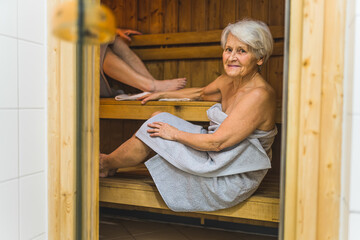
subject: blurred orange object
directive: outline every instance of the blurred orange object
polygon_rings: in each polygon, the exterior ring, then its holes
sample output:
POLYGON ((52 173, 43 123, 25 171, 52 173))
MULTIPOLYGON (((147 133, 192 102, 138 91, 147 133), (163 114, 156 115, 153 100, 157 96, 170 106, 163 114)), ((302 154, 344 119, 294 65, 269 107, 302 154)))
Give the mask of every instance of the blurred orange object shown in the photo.
MULTIPOLYGON (((115 17, 110 9, 102 5, 94 4, 84 3, 84 22, 82 31, 84 43, 87 44, 98 44, 112 41, 115 37, 116 29, 115 17)), ((61 4, 55 10, 52 21, 51 30, 52 33, 59 38, 66 41, 76 42, 78 39, 78 5, 77 1, 69 1, 61 4)))

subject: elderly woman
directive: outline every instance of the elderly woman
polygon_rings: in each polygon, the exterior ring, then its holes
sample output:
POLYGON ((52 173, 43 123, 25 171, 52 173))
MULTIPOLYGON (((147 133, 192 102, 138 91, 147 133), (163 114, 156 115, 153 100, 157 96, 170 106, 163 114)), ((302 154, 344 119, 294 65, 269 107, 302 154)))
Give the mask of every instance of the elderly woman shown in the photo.
POLYGON ((142 102, 164 98, 189 98, 195 100, 208 100, 220 102, 210 108, 207 112, 210 123, 208 130, 167 113, 154 114, 138 131, 134 136, 109 155, 102 154, 100 158, 100 176, 106 176, 119 168, 137 165, 145 160, 152 149, 158 154, 144 163, 148 169, 161 195, 169 208, 175 211, 211 211, 231 207, 246 199, 254 193, 270 167, 271 155, 271 146, 277 131, 275 124, 275 92, 259 73, 262 65, 266 62, 272 52, 273 42, 271 34, 267 26, 259 21, 243 20, 229 25, 223 30, 221 41, 223 49, 223 64, 225 73, 204 88, 189 88, 171 92, 164 92, 154 93, 144 97, 142 102))

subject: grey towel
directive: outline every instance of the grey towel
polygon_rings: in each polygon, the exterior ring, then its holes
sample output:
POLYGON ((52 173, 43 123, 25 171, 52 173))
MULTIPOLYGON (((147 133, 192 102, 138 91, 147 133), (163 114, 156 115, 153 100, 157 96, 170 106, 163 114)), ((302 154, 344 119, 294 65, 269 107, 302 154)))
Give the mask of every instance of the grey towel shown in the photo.
POLYGON ((115 95, 109 84, 108 79, 107 79, 103 70, 103 66, 106 50, 108 46, 108 44, 104 44, 100 45, 100 97, 111 97, 115 96, 115 95))
POLYGON ((145 122, 136 134, 137 137, 155 151, 157 155, 150 159, 145 163, 159 191, 169 208, 175 211, 211 211, 219 209, 231 207, 246 199, 256 190, 267 171, 271 167, 270 163, 271 153, 270 147, 277 132, 276 128, 269 132, 257 130, 247 138, 235 146, 223 150, 219 152, 208 152, 196 150, 177 142, 162 139, 158 137, 154 138, 149 136, 147 124, 152 122, 159 121, 168 123, 176 127, 180 130, 193 133, 212 133, 217 129, 227 116, 221 109, 221 104, 214 104, 207 112, 210 123, 208 131, 200 126, 195 125, 168 113, 162 113, 157 115, 145 122))

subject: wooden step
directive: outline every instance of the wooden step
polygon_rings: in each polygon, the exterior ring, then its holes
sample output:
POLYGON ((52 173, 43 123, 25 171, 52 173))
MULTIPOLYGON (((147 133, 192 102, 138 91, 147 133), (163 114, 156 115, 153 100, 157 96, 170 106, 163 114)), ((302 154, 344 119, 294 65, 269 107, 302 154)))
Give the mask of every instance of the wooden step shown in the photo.
MULTIPOLYGON (((153 181, 145 167, 141 166, 142 167, 128 168, 117 173, 114 177, 100 179, 100 201, 106 203, 112 203, 143 207, 147 208, 163 210, 168 208, 159 193, 153 181)), ((279 178, 271 176, 266 176, 264 180, 255 194, 245 201, 231 208, 212 212, 201 212, 201 214, 206 215, 229 217, 251 219, 261 221, 278 223, 280 210, 279 203, 279 178)))

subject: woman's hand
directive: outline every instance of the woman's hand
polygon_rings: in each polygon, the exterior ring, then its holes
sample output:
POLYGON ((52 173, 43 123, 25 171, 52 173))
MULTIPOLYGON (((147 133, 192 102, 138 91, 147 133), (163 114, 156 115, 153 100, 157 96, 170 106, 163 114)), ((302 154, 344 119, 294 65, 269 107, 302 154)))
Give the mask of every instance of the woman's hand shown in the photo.
POLYGON ((123 39, 129 42, 131 42, 130 34, 131 35, 139 35, 143 34, 139 32, 134 30, 128 29, 122 29, 118 28, 117 30, 116 28, 116 34, 119 36, 123 39))
POLYGON ((179 131, 178 129, 166 123, 160 122, 152 122, 154 123, 149 123, 148 126, 152 128, 147 131, 150 135, 152 137, 160 137, 164 139, 171 140, 176 140, 176 137, 179 131))
POLYGON ((137 100, 141 101, 141 104, 145 104, 146 102, 151 101, 157 100, 161 98, 162 98, 162 93, 160 92, 156 92, 154 93, 150 93, 141 97, 140 96, 137 100))

